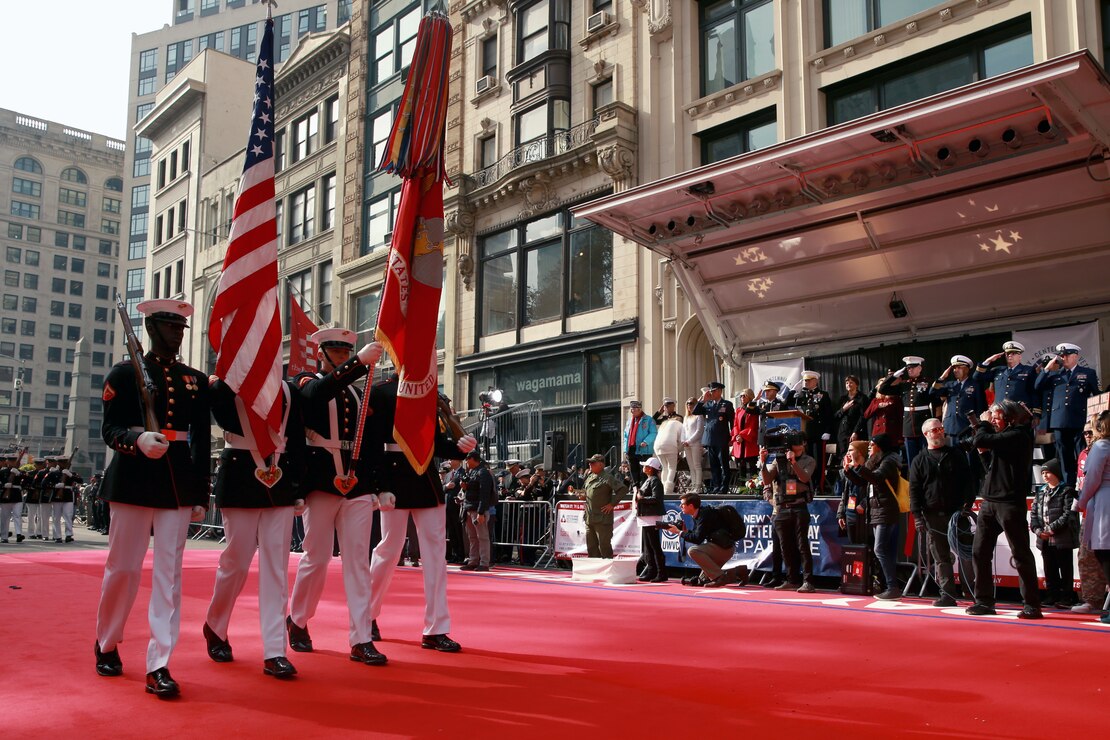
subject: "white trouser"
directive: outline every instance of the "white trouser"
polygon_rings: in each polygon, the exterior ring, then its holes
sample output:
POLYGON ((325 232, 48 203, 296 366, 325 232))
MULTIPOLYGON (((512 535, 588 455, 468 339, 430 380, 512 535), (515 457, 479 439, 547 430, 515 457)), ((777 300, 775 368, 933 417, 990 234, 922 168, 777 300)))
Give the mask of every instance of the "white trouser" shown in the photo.
POLYGON ((73 523, 75 506, 74 502, 64 502, 62 505, 62 519, 64 524, 65 536, 68 537, 73 537, 73 523))
POLYGON ((26 503, 25 508, 27 515, 27 537, 33 537, 40 534, 40 527, 39 516, 40 504, 36 503, 26 503))
POLYGON ((48 519, 52 526, 53 538, 57 540, 62 539, 62 532, 63 502, 59 501, 53 501, 50 505, 50 510, 48 515, 48 519))
POLYGON ((692 491, 699 491, 704 485, 704 471, 703 467, 704 449, 699 443, 695 443, 685 448, 685 452, 691 480, 692 491))
POLYGON ((148 673, 167 666, 179 634, 180 618, 182 561, 192 507, 160 509, 117 503, 113 503, 109 547, 97 616, 97 639, 102 651, 111 651, 123 638, 124 625, 135 600, 140 583, 144 558, 150 544, 150 534, 153 528, 152 586, 148 614, 151 637, 147 648, 146 668, 148 673))
POLYGON ((371 564, 372 588, 370 603, 370 617, 375 620, 380 615, 384 596, 390 585, 406 536, 408 518, 411 514, 416 527, 420 548, 424 583, 425 605, 424 635, 447 634, 450 630, 450 616, 448 608, 446 586, 446 533, 445 504, 433 508, 381 510, 382 539, 374 549, 371 564))
POLYGON ((678 451, 661 453, 655 452, 660 461, 663 468, 660 473, 665 495, 672 495, 675 484, 675 477, 677 473, 678 451))
POLYGON ((273 508, 223 508, 222 512, 226 546, 219 560, 212 599, 205 620, 216 635, 226 641, 232 610, 246 582, 256 548, 259 554, 258 592, 260 627, 263 643, 264 659, 285 656, 285 620, 288 598, 288 571, 289 549, 293 519, 293 507, 273 508))
POLYGON ((0 504, 0 538, 7 539, 8 535, 9 520, 14 518, 14 526, 13 530, 14 536, 22 536, 22 515, 23 501, 12 503, 0 504))
POLYGON ((333 531, 338 535, 344 583, 349 613, 349 640, 351 646, 371 641, 369 545, 373 520, 373 502, 369 495, 351 499, 315 490, 307 498, 307 509, 303 517, 306 530, 290 605, 290 615, 295 624, 305 627, 314 615, 325 584, 328 566, 333 550, 333 531))

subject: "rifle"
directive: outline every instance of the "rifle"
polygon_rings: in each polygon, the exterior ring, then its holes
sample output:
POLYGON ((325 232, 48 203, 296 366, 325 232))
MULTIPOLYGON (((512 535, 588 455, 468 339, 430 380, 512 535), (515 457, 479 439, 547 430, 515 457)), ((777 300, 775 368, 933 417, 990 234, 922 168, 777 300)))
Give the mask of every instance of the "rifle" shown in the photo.
POLYGON ((118 290, 115 295, 117 310, 119 314, 124 332, 125 340, 131 363, 136 375, 136 379, 144 421, 144 427, 146 431, 159 432, 160 428, 154 410, 153 399, 157 392, 157 387, 154 383, 142 359, 145 353, 127 313, 125 304, 118 290))

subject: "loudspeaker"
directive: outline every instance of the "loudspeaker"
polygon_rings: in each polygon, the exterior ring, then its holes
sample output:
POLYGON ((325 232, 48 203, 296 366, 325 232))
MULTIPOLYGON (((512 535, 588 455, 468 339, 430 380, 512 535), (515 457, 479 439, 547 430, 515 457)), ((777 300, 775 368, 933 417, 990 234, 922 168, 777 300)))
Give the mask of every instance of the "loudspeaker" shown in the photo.
POLYGON ((543 465, 548 472, 566 471, 567 444, 565 431, 557 430, 551 430, 544 433, 543 465))

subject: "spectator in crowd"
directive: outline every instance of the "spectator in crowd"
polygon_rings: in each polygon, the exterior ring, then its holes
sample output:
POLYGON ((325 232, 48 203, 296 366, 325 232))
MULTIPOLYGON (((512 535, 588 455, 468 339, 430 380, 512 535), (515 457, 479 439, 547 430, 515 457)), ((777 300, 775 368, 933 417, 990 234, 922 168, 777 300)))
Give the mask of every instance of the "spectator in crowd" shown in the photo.
POLYGON ((699 494, 687 493, 680 498, 681 513, 693 519, 694 527, 688 530, 672 524, 667 528, 671 533, 680 534, 683 541, 693 545, 687 552, 701 569, 698 575, 682 579, 685 585, 718 587, 738 580, 741 584, 747 582, 747 569, 745 565, 727 573, 722 570, 735 553, 735 543, 728 535, 725 523, 715 507, 703 506, 699 494))
POLYGON ((771 411, 778 411, 784 409, 784 404, 783 399, 779 396, 780 388, 778 384, 773 381, 768 380, 764 384, 760 395, 756 402, 761 414, 765 414, 771 411))
POLYGON ((992 570, 996 543, 999 535, 1005 533, 1018 572, 1024 607, 1018 618, 1029 619, 1042 619, 1035 562, 1030 548, 1026 501, 1032 486, 1033 431, 1030 425, 1031 416, 1026 408, 1013 401, 1003 401, 990 406, 989 421, 981 422, 976 429, 974 444, 984 459, 986 473, 981 490, 983 501, 979 511, 973 545, 975 584, 975 603, 966 610, 969 615, 995 615, 995 586, 992 570))
MULTIPOLYGON (((1110 411, 1102 411, 1093 424, 1094 442, 1090 445, 1082 491, 1078 501, 1078 509, 1087 516, 1082 536, 1084 544, 1092 551, 1102 567, 1104 577, 1110 582, 1110 411)), ((1110 614, 1103 613, 1100 620, 1103 624, 1110 624, 1110 614)))
POLYGON ((831 437, 834 422, 832 403, 827 392, 819 387, 820 377, 818 372, 806 370, 802 373, 801 388, 796 387, 787 395, 786 406, 804 412, 810 419, 805 429, 809 445, 807 452, 817 463, 814 479, 811 483, 814 491, 822 491, 824 487, 825 444, 831 437))
POLYGON ((922 431, 927 441, 927 449, 915 459, 909 470, 910 506, 918 535, 928 538, 929 553, 935 565, 940 594, 932 605, 939 607, 955 607, 960 590, 954 579, 953 558, 947 535, 951 515, 963 509, 969 509, 974 501, 975 491, 966 456, 962 450, 949 445, 942 422, 932 417, 923 423, 922 431))
POLYGON ((469 549, 467 545, 462 521, 463 513, 462 503, 465 498, 462 489, 462 482, 465 476, 465 468, 458 459, 442 462, 441 471, 446 507, 447 547, 447 562, 456 564, 465 562, 469 549))
POLYGON ((869 437, 885 434, 895 439, 898 445, 902 445, 902 405, 898 396, 887 395, 879 392, 877 387, 882 384, 880 380, 864 413, 864 417, 869 425, 868 433, 869 437))
POLYGON ((682 449, 682 442, 684 429, 683 418, 674 412, 674 400, 667 398, 664 404, 664 409, 670 407, 670 413, 663 410, 657 415, 658 428, 654 443, 654 458, 662 465, 661 480, 665 492, 668 496, 673 493, 677 471, 679 454, 682 449))
MULTIPOLYGON (((1085 518, 1082 524, 1079 543, 1078 562, 1078 571, 1080 579, 1080 602, 1071 609, 1074 613, 1095 614, 1100 612, 1105 598, 1108 582, 1096 557, 1086 543, 1085 533, 1088 527, 1088 520, 1085 518)), ((1086 462, 1095 439, 1094 428, 1095 416, 1086 423, 1083 432, 1085 446, 1077 460, 1077 481, 1076 490, 1081 496, 1085 481, 1086 462)))
POLYGON ((739 399, 739 407, 736 411, 732 428, 732 440, 731 455, 736 462, 738 471, 746 478, 754 474, 758 467, 758 440, 761 415, 755 401, 755 394, 751 388, 743 390, 739 399))
POLYGON ((522 467, 520 459, 509 459, 504 462, 505 469, 499 472, 495 481, 497 485, 499 497, 503 499, 513 496, 515 492, 522 484, 519 477, 522 467))
POLYGON ((851 481, 844 472, 849 467, 855 468, 863 465, 866 460, 869 443, 865 440, 857 440, 849 443, 846 463, 841 466, 841 499, 837 513, 838 525, 846 534, 851 544, 866 544, 870 542, 870 529, 867 524, 866 512, 867 486, 851 481))
POLYGON ((605 468, 605 456, 596 453, 588 459, 590 471, 585 480, 584 489, 580 496, 586 503, 584 517, 587 551, 589 557, 613 559, 612 540, 614 520, 613 510, 628 491, 628 487, 605 468))
POLYGON ((562 500, 574 497, 576 490, 582 487, 584 479, 582 468, 576 467, 564 471, 560 471, 556 473, 557 478, 554 495, 557 500, 562 500))
POLYGON ((644 462, 644 482, 635 495, 635 507, 638 523, 641 528, 641 558, 645 563, 645 567, 638 577, 640 582, 665 582, 667 578, 666 567, 660 540, 660 530, 656 525, 661 521, 664 513, 664 487, 659 477, 662 464, 658 458, 652 457, 644 462))
POLYGON ((1041 473, 1045 486, 1037 491, 1030 512, 1030 530, 1037 536, 1036 545, 1041 552, 1045 576, 1046 594, 1042 602, 1069 610, 1077 601, 1074 589, 1073 552, 1076 548, 1078 537, 1078 519, 1073 506, 1076 502, 1076 493, 1071 487, 1062 484, 1062 467, 1057 459, 1044 462, 1041 473))
POLYGON ((900 471, 900 460, 898 448, 889 435, 876 435, 869 443, 868 458, 863 465, 849 466, 853 460, 845 459, 845 474, 852 482, 867 486, 869 495, 868 502, 868 520, 873 529, 876 556, 880 564, 886 588, 876 597, 883 600, 894 600, 900 598, 897 575, 897 545, 901 515, 894 491, 900 471))
POLYGON ((1036 377, 1035 386, 1038 390, 1051 390, 1052 396, 1048 427, 1052 430, 1056 448, 1056 457, 1061 463, 1064 474, 1063 482, 1070 485, 1076 483, 1076 466, 1082 440, 1081 433, 1086 415, 1087 398, 1100 392, 1097 375, 1093 369, 1079 365, 1080 346, 1069 343, 1061 343, 1056 346, 1057 354, 1045 366, 1045 371, 1036 377))
POLYGON ((711 494, 726 494, 728 480, 729 462, 728 452, 731 441, 731 427, 735 415, 735 411, 731 402, 723 398, 724 384, 711 380, 707 385, 708 390, 704 392, 692 412, 706 417, 702 441, 710 463, 711 478, 707 492, 711 494))
POLYGON ((903 358, 904 367, 886 376, 880 383, 877 390, 880 394, 902 396, 902 433, 907 465, 911 464, 916 455, 925 447, 925 442, 920 433, 921 426, 926 419, 933 415, 933 401, 930 383, 926 381, 923 375, 923 358, 911 355, 903 358))
POLYGON ((766 448, 760 448, 760 466, 765 499, 774 501, 774 526, 787 570, 787 579, 777 588, 781 590, 794 589, 801 593, 811 593, 816 590, 812 582, 813 566, 808 533, 809 518, 808 503, 812 498, 811 482, 818 462, 806 453, 805 434, 797 431, 789 441, 789 450, 776 452, 772 465, 768 465, 770 454, 766 448))
POLYGON ((537 465, 532 473, 528 476, 524 486, 520 491, 518 498, 523 501, 546 501, 551 499, 553 495, 553 482, 549 479, 546 469, 541 465, 537 465))
POLYGON ((845 394, 840 397, 833 415, 833 420, 836 436, 837 452, 842 455, 848 451, 850 443, 868 438, 866 427, 864 413, 868 405, 868 399, 860 390, 860 381, 856 375, 847 375, 844 382, 845 394))
POLYGON ((470 544, 469 557, 459 570, 484 572, 490 570, 490 544, 489 531, 486 520, 488 510, 496 502, 492 475, 484 463, 478 450, 470 450, 465 459, 466 471, 463 485, 464 493, 463 509, 468 540, 470 544))
POLYGON ((976 368, 973 378, 985 388, 993 386, 995 402, 1010 400, 1026 404, 1035 415, 1039 415, 1042 408, 1042 394, 1034 388, 1038 371, 1033 366, 1023 363, 1024 345, 1013 340, 1003 343, 1002 351, 987 358, 976 368), (1005 364, 997 367, 993 364, 1004 358, 1005 364))
POLYGON ((684 452, 689 470, 691 492, 698 492, 704 487, 704 475, 703 462, 704 450, 702 442, 704 432, 705 416, 693 412, 698 402, 695 397, 689 397, 685 403, 686 415, 683 420, 683 434, 681 438, 681 445, 684 452))
POLYGON ((657 428, 653 419, 644 414, 641 402, 633 399, 630 403, 630 415, 624 429, 622 449, 624 449, 633 486, 639 486, 642 481, 642 462, 653 454, 657 428))

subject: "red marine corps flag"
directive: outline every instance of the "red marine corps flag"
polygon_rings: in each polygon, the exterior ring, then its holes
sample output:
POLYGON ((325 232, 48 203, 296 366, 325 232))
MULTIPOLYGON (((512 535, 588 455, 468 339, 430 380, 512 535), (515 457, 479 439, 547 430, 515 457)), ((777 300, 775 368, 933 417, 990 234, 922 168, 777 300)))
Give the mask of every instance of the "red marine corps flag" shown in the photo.
POLYGON ((434 452, 438 382, 435 344, 443 274, 443 183, 445 178, 443 156, 446 113, 448 98, 446 86, 452 34, 446 14, 435 9, 422 18, 402 100, 379 170, 390 171, 404 178, 378 317, 376 336, 389 353, 399 375, 394 438, 415 470, 425 472, 434 452))
POLYGON ((277 296, 277 235, 274 176, 273 63, 273 20, 268 17, 259 51, 251 128, 244 167, 234 207, 231 232, 209 325, 209 340, 217 356, 216 373, 243 401, 260 456, 266 458, 276 450, 282 414, 282 336, 277 296))

